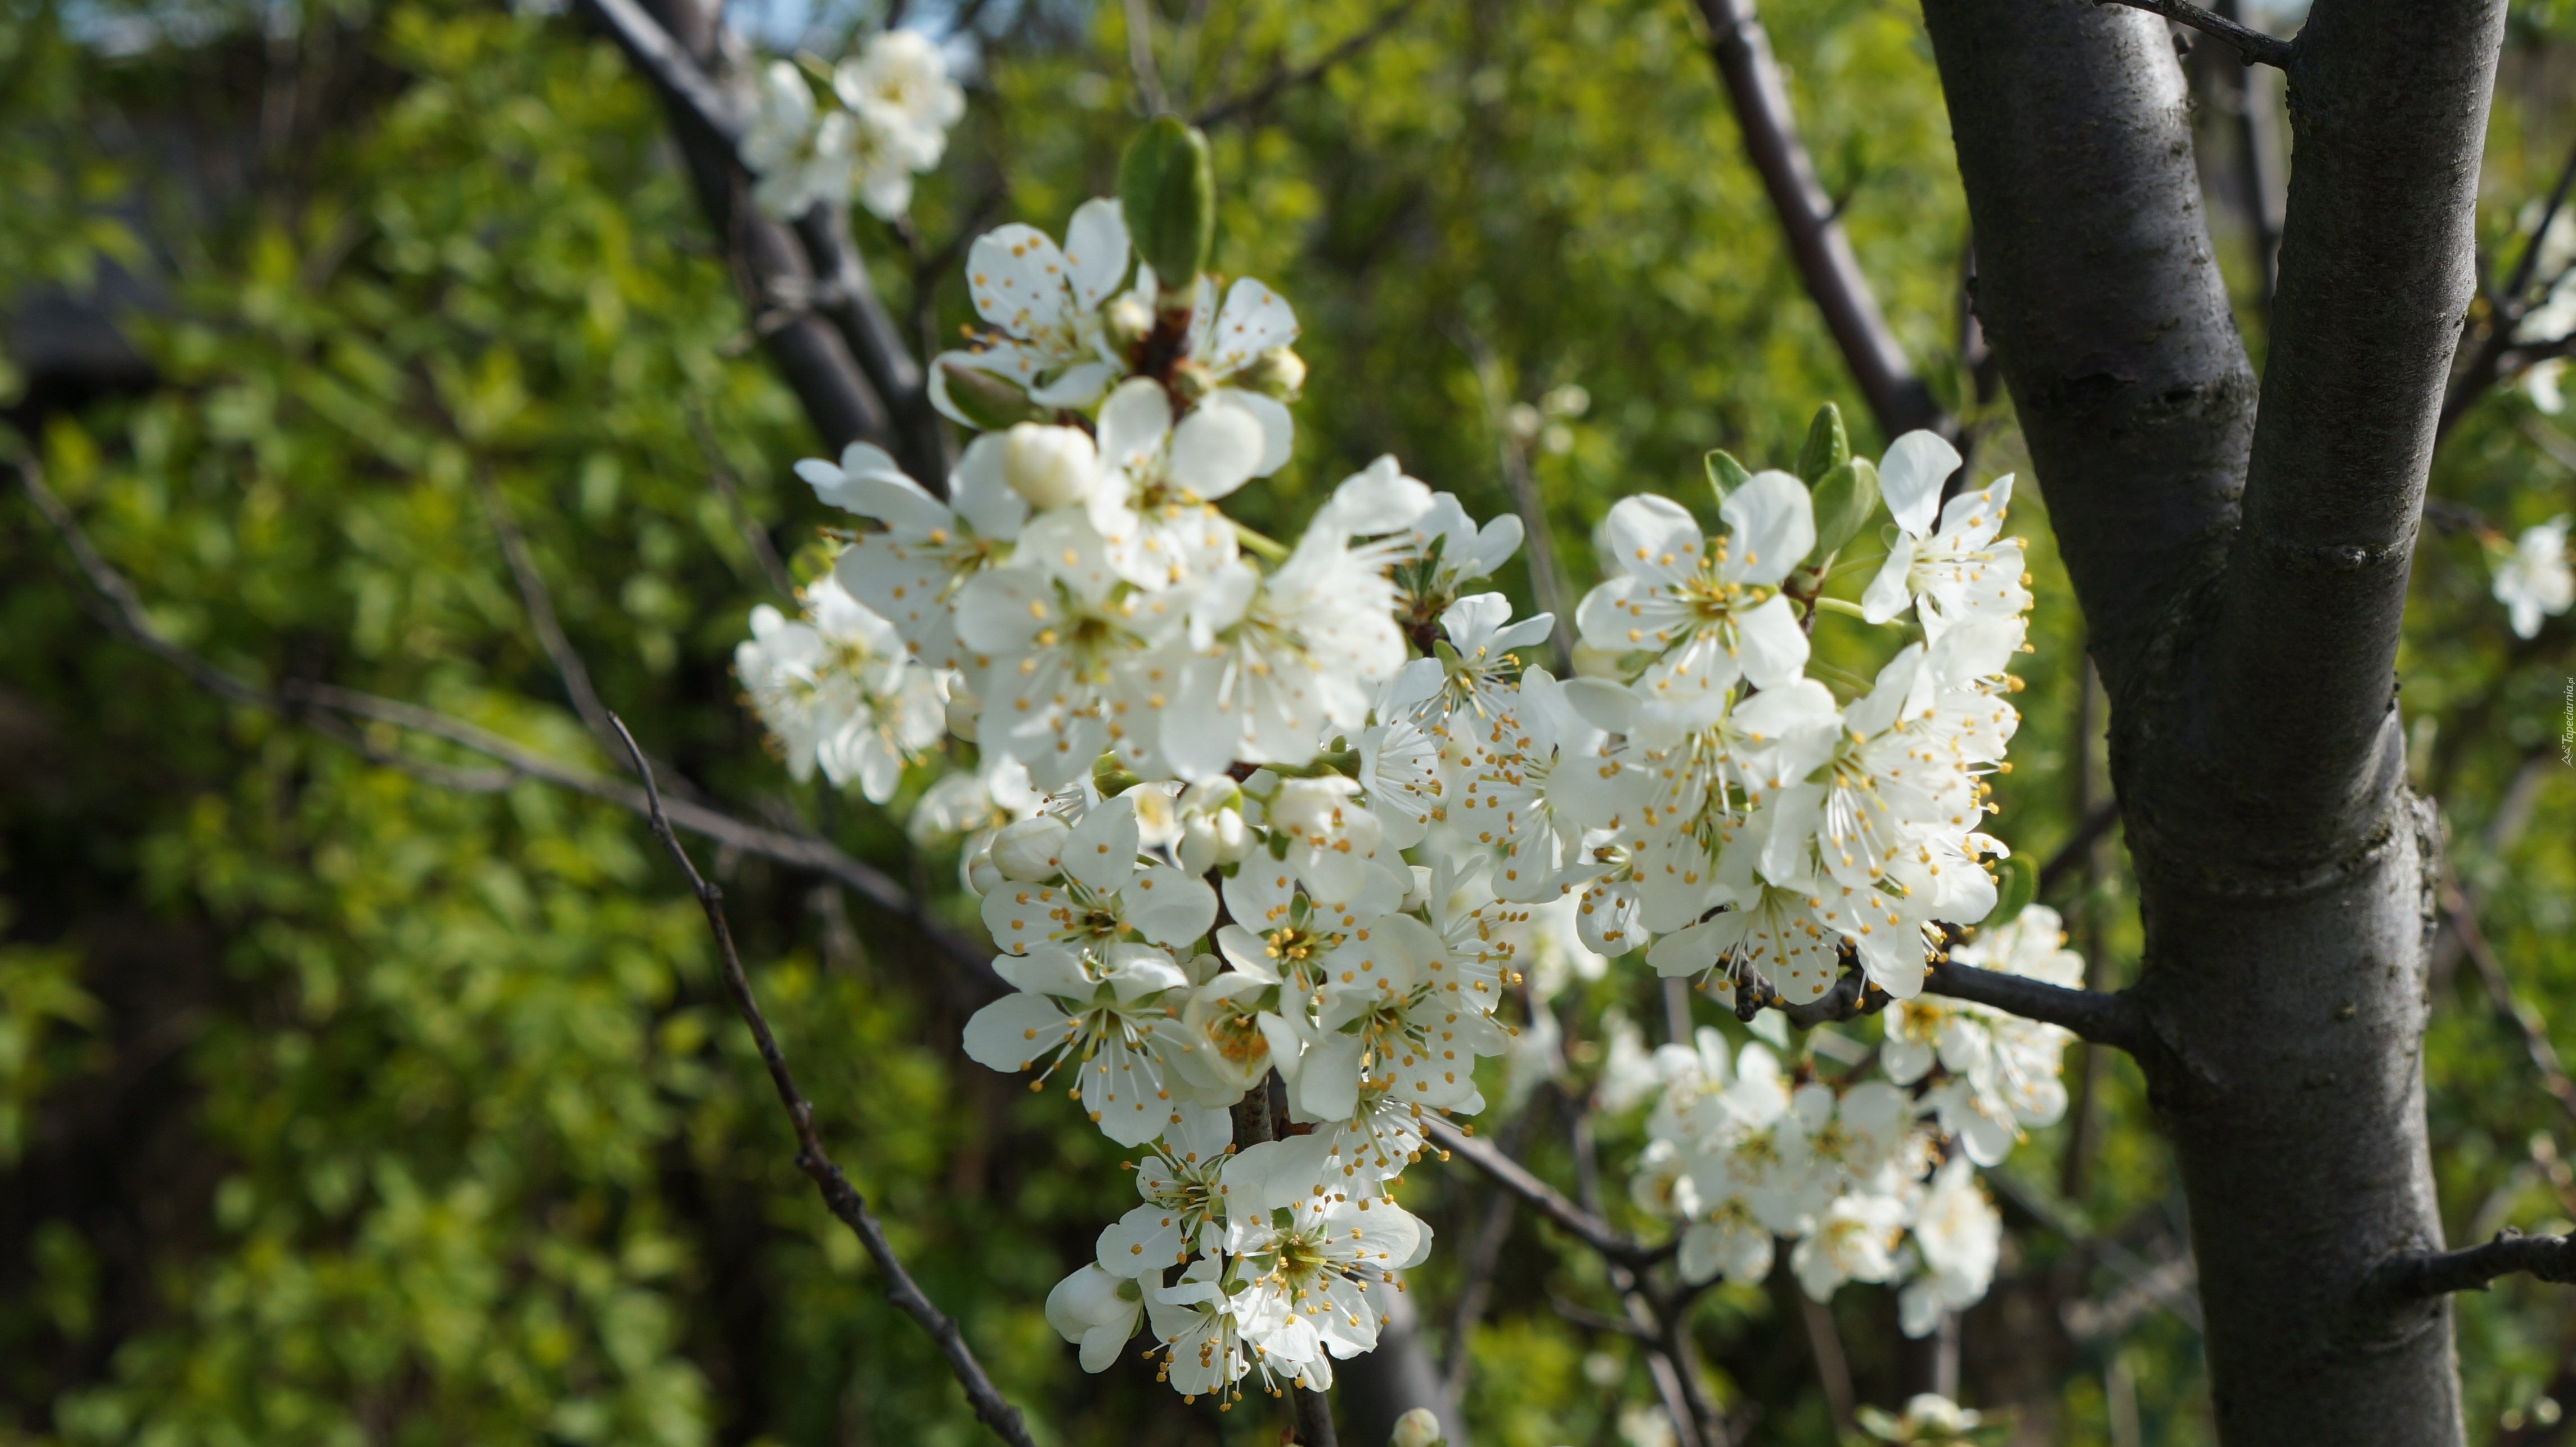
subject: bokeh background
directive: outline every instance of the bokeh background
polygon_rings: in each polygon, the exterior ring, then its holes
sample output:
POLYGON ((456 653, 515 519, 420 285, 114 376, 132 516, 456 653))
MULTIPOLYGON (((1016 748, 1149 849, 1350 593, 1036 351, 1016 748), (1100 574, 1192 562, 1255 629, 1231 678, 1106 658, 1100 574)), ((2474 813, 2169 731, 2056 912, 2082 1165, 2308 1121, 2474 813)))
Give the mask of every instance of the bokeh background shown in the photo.
MULTIPOLYGON (((0 1444, 966 1444, 982 1439, 934 1354, 791 1165, 792 1141, 720 989, 697 908, 635 817, 534 781, 468 794, 378 764, 290 719, 223 702, 112 632, 45 521, 14 488, 0 498, 0 1444)), ((746 814, 797 820, 916 880, 953 879, 954 856, 910 857, 894 811, 792 785, 736 701, 729 654, 770 585, 763 544, 809 576, 829 514, 787 469, 816 448, 687 192, 653 98, 610 45, 565 13, 445 0, 0 0, 0 443, 27 450, 169 634, 241 676, 318 678, 451 711, 584 769, 616 771, 565 704, 495 537, 496 510, 514 520, 605 700, 697 786, 746 814)), ((1414 0, 1372 42, 1217 125, 1220 270, 1268 279, 1297 306, 1310 370, 1296 463, 1242 510, 1291 531, 1325 488, 1383 451, 1485 515, 1511 510, 1507 468, 1530 468, 1578 589, 1594 579, 1588 530, 1617 497, 1650 488, 1698 502, 1703 450, 1785 463, 1818 401, 1840 401, 1865 452, 1881 445, 1788 261, 1688 5, 1676 0, 1414 0)), ((1114 1146, 956 1049, 966 998, 903 922, 772 863, 705 852, 829 1140, 922 1278, 1055 1443, 1273 1443, 1276 1412, 1183 1405, 1134 1362, 1089 1378, 1041 1319, 1044 1295, 1129 1198, 1114 1146)), ((2483 395, 2443 443, 2401 667, 2418 783, 2441 801, 2459 874, 2521 999, 2576 1051, 2576 775, 2558 757, 2570 621, 2518 643, 2490 596, 2486 541, 2576 505, 2576 436, 2509 384, 2483 395)), ((1383 0, 962 0, 896 17, 943 40, 970 110, 903 230, 857 218, 879 288, 929 336, 971 320, 956 260, 966 238, 1006 219, 1053 229, 1111 178, 1142 107, 1129 62, 1133 15, 1182 110, 1248 94, 1389 19, 1383 0)), ((2180 1447, 2210 1440, 2179 1197, 2133 1070, 2077 1051, 2078 1110, 2012 1159, 2004 1272, 1963 1328, 1963 1400, 2009 1413, 2014 1442, 2180 1447)), ((2023 466, 2010 412, 1965 322, 1971 242, 1920 14, 1900 0, 1777 0, 1766 16, 1816 163, 1906 351, 1972 434, 1979 477, 2023 466)), ((1444 1242, 1415 1287, 1479 1444, 1656 1443, 1652 1390, 1630 1343, 1559 1309, 1610 1301, 1597 1263, 1524 1214, 1508 1226, 1488 1304, 1461 1320, 1455 1272, 1492 1199, 1464 1168, 1423 1167, 1405 1191, 1444 1242)), ((2576 1127, 2448 939, 2427 1063, 2444 1216, 2454 1240, 2576 1216, 2576 1127)), ((2107 793, 2082 624, 2048 541, 2044 489, 2025 478, 2015 501, 2040 596, 2000 834, 2044 858, 2107 793)), ((2509 268, 2576 132, 2576 5, 2516 5, 2483 181, 2489 269, 2509 268)), ((2518 1279, 2457 1303, 2474 1442, 2562 1441, 2576 1396, 2576 1314, 2563 1290, 2518 1279)), ((2288 143, 2276 77, 2193 55, 2210 226, 2260 363, 2263 234, 2288 143)), ((1836 1418, 1794 1296, 1775 1286, 1712 1292, 1695 1326, 1718 1395, 1767 1444, 1832 1444, 1836 1418)), ((2132 977, 2141 940, 2114 833, 2053 897, 2105 987, 2132 977)), ((1896 1406, 1912 1378, 1886 1291, 1849 1287, 1831 1313, 1859 1400, 1896 1406)), ((1660 1020, 1661 992, 1636 960, 1566 987, 1571 1099, 1590 1089, 1605 1011, 1660 1020)), ((732 17, 759 46, 837 56, 884 8, 747 2, 732 17)), ((1526 1137, 1542 1175, 1573 1181, 1560 1122, 1526 1137)), ((1635 1114, 1599 1122, 1613 1171, 1641 1139, 1635 1114)), ((385 732, 365 743, 471 763, 385 732)))

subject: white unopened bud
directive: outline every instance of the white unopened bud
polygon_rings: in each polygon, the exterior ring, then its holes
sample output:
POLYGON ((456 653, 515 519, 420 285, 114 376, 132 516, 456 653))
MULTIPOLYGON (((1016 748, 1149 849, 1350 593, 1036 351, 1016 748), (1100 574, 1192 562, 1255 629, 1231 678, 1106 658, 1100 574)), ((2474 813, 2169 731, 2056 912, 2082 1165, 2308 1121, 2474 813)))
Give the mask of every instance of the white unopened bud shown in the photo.
POLYGON ((1301 392, 1308 368, 1296 351, 1285 346, 1265 350, 1237 374, 1236 384, 1282 401, 1294 401, 1301 392))
POLYGON ((973 854, 963 872, 963 882, 968 890, 979 897, 990 893, 1004 882, 1005 878, 993 859, 989 845, 973 854))
POLYGON ((1082 500, 1092 490, 1098 474, 1098 453, 1090 436, 1077 428, 1024 422, 1012 426, 1006 437, 1002 461, 1004 477, 1009 486, 1036 509, 1045 510, 1067 506, 1082 500))
POLYGON ((1205 873, 1209 868, 1239 863, 1248 851, 1250 833, 1240 813, 1232 810, 1186 815, 1178 849, 1182 865, 1194 873, 1205 873))
POLYGON ((1578 640, 1573 649, 1572 660, 1576 676, 1621 681, 1617 653, 1578 640))
POLYGON ((1123 353, 1142 341, 1154 327, 1154 315, 1151 306, 1134 292, 1121 295, 1105 304, 1101 312, 1105 333, 1114 350, 1123 353))
POLYGON ((1059 873, 1059 859, 1064 840, 1070 835, 1070 828, 1058 817, 1044 814, 1009 825, 999 832, 992 847, 993 860, 1004 877, 1023 882, 1041 882, 1059 873))
POLYGON ((1409 867, 1410 882, 1408 890, 1400 906, 1400 912, 1412 912, 1428 908, 1432 901, 1433 871, 1429 866, 1413 865, 1409 867))
POLYGON ((952 677, 945 703, 946 727, 950 734, 963 741, 973 743, 977 741, 977 724, 981 702, 960 677, 952 677))
POLYGON ((1444 1440, 1437 1417, 1427 1408, 1417 1407, 1406 1412, 1397 1419, 1390 1441, 1390 1447, 1435 1447, 1444 1440))

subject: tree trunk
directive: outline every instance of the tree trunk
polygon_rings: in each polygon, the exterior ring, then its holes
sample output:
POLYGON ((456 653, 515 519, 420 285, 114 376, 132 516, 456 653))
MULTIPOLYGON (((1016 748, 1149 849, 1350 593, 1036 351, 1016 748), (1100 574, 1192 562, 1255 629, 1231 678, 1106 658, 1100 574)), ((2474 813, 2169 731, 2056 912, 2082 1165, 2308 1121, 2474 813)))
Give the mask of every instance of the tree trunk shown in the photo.
POLYGON ((2464 1436, 2447 1303, 2367 1306, 2360 1287, 2390 1254, 2441 1244, 2424 1122, 2421 1063, 2434 824, 2406 787, 2392 676, 2397 634, 2442 387, 2469 294, 2474 189, 2502 11, 2495 0, 2318 0, 2288 64, 2296 151, 2261 416, 2201 215, 2184 84, 2164 21, 2086 0, 1924 0, 1979 245, 1978 311, 2010 385, 2110 699, 2114 772, 2147 927, 2139 1000, 2154 1031, 2140 1062, 2182 1170, 2208 1327, 2207 1352, 2223 1442, 2455 1447, 2464 1436))

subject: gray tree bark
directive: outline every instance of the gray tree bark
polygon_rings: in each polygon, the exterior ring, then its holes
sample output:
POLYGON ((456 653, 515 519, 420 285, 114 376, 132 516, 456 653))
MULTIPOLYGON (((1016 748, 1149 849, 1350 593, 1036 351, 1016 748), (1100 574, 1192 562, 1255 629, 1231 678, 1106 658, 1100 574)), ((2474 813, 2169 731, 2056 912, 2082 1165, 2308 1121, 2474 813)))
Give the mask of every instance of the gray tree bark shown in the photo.
POLYGON ((2110 699, 2113 765, 2148 936, 2137 998, 2151 1030, 2135 1049, 2176 1154, 2191 1212, 2217 1421, 2226 1444, 2454 1445, 2464 1440, 2448 1307, 2441 1298, 2392 1306, 2363 1288, 2389 1257, 2441 1244, 2424 1123, 2421 1063, 2433 826, 2405 785, 2392 664, 2443 385, 2470 293, 2474 191, 2502 17, 2501 0, 2318 0, 2287 64, 2296 149, 2261 403, 2217 273, 2194 176, 2185 86, 2163 21, 2082 0, 1924 0, 1979 245, 1978 313, 2009 383, 2110 699))

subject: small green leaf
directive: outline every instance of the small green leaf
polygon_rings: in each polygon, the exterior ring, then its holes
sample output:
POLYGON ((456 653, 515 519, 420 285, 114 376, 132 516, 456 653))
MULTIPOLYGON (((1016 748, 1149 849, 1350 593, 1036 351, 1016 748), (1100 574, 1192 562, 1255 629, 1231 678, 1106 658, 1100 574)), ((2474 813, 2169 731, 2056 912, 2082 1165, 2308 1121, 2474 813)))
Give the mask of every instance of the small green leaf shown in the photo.
POLYGON ((1151 121, 1128 146, 1120 165, 1119 190, 1126 223, 1140 258, 1154 269, 1159 286, 1166 294, 1189 295, 1209 256, 1214 229, 1214 181, 1209 146, 1203 133, 1170 115, 1151 121))
POLYGON ((1827 401, 1816 413, 1801 450, 1797 474, 1812 487, 1827 473, 1850 459, 1850 447, 1838 407, 1827 401))
POLYGON ((1031 403, 1023 390, 1011 382, 988 371, 945 361, 939 363, 949 401, 975 426, 986 431, 1004 430, 1019 422, 1043 419, 1045 412, 1031 403))
POLYGON ((1712 450, 1705 455, 1704 461, 1708 476, 1718 502, 1722 504, 1735 490, 1751 479, 1751 472, 1739 461, 1725 450, 1712 450))
POLYGON ((1997 869, 1998 898, 1995 906, 1981 923, 1984 928, 1999 928, 2012 922, 2036 897, 2038 882, 2038 868, 2027 855, 2016 854, 2001 861, 1997 869))
POLYGON ((1811 488, 1816 542, 1808 558, 1819 565, 1860 532, 1879 507, 1880 493, 1875 466, 1866 458, 1854 457, 1827 471, 1811 488))

